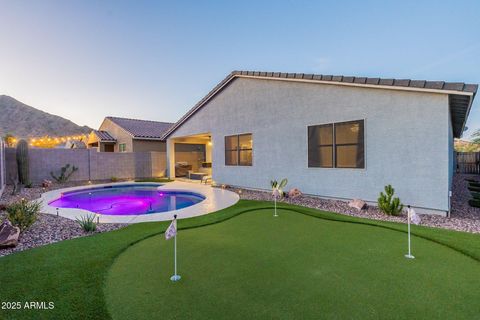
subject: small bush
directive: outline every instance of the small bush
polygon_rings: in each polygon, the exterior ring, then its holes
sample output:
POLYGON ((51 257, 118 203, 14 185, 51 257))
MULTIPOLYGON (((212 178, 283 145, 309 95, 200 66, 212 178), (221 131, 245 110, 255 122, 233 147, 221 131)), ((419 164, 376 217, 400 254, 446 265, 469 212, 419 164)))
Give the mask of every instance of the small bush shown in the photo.
POLYGON ((471 187, 480 188, 480 183, 478 182, 469 182, 469 186, 471 187))
POLYGON ((471 207, 475 207, 480 208, 480 199, 472 199, 468 201, 468 202, 471 207))
POLYGON ((60 173, 58 176, 53 173, 53 171, 51 172, 50 173, 53 179, 54 178, 57 182, 61 183, 64 183, 68 181, 72 174, 74 174, 77 170, 78 172, 78 167, 74 166, 71 167, 70 164, 66 164, 65 166, 60 169, 60 173))
POLYGON ((39 211, 41 206, 40 202, 36 201, 30 202, 24 199, 10 205, 6 208, 8 220, 15 226, 19 227, 21 231, 28 229, 37 219, 39 211))
POLYGON ((119 179, 117 177, 113 176, 110 178, 111 182, 118 182, 119 179))
POLYGON ((469 191, 476 192, 480 192, 480 187, 469 186, 468 189, 469 191))
POLYGON ((380 191, 380 195, 378 199, 378 206, 382 212, 383 212, 388 215, 392 215, 396 216, 400 214, 402 212, 403 208, 403 204, 401 204, 400 199, 397 197, 393 198, 394 192, 394 188, 390 185, 388 185, 384 187, 385 193, 381 192, 380 191))
POLYGON ((480 201, 480 193, 478 192, 471 192, 471 194, 474 199, 479 199, 480 201))
POLYGON ((76 218, 76 221, 85 232, 93 232, 95 231, 97 226, 95 222, 95 216, 94 214, 90 214, 88 215, 79 217, 81 218, 76 218))

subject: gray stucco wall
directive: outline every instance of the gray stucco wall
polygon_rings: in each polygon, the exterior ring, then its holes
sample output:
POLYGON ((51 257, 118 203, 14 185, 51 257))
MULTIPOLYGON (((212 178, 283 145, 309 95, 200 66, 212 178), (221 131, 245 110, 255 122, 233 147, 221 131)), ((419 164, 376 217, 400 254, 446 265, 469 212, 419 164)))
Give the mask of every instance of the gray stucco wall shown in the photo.
MULTIPOLYGON (((98 180, 107 180, 113 177, 124 179, 129 178, 143 178, 164 176, 166 168, 166 156, 165 152, 137 152, 133 153, 129 152, 122 153, 98 152, 94 149, 29 149, 30 167, 30 178, 33 183, 39 183, 45 179, 52 180, 50 173, 52 170, 56 175, 65 164, 74 165, 80 169, 72 175, 71 180, 75 181, 98 180)), ((16 154, 14 148, 8 148, 6 151, 7 177, 12 176, 17 176, 16 154)))
POLYGON ((143 140, 133 139, 132 144, 133 142, 133 152, 142 152, 151 151, 166 152, 166 146, 165 142, 160 141, 156 140, 143 140))
POLYGON ((443 94, 350 87, 333 85, 298 83, 294 82, 239 78, 233 82, 171 135, 170 139, 177 137, 202 133, 211 133, 213 145, 213 179, 219 183, 268 190, 270 179, 287 177, 289 181, 288 188, 297 187, 305 193, 338 198, 361 198, 368 201, 376 201, 379 193, 386 184, 392 184, 403 202, 421 208, 448 211, 448 196, 451 165, 449 158, 449 121, 448 96, 443 94), (307 168, 307 125, 365 119, 365 169, 307 168), (224 166, 224 135, 253 133, 253 167, 224 166))

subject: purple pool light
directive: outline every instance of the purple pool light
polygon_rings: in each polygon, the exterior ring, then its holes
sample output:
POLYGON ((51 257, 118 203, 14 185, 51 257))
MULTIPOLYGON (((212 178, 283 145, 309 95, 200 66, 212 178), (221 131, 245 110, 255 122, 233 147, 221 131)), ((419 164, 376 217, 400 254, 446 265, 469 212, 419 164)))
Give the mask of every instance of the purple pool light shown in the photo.
POLYGON ((191 192, 158 190, 158 184, 149 185, 143 184, 141 185, 127 185, 98 187, 63 193, 61 197, 49 203, 50 206, 64 208, 77 208, 87 210, 95 213, 107 215, 140 215, 171 211, 191 206, 206 199, 202 195, 191 192))

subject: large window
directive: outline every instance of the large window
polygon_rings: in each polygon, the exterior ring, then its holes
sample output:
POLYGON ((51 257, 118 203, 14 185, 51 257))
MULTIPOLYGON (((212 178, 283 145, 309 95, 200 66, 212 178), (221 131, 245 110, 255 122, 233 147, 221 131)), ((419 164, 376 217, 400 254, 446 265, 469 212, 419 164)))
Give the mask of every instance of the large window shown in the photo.
POLYGON ((252 134, 243 134, 239 135, 225 136, 225 165, 234 166, 252 166, 252 159, 253 145, 252 134))
POLYGON ((365 168, 364 141, 364 120, 353 121, 312 126, 308 126, 308 167, 339 168, 365 168))

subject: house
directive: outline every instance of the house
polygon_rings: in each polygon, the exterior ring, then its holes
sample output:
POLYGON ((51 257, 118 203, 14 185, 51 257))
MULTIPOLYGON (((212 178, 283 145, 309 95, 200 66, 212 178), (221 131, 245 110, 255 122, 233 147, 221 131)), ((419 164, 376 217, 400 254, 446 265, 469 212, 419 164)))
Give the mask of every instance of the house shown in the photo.
POLYGON ((106 117, 102 123, 98 130, 93 130, 89 135, 87 144, 89 148, 97 147, 100 152, 128 152, 151 151, 166 151, 165 142, 162 137, 165 133, 174 123, 114 117, 106 117))
POLYGON ((345 199, 360 198, 374 203, 386 184, 391 184, 403 203, 416 207, 419 212, 445 215, 449 212, 454 162, 453 140, 462 134, 478 85, 437 81, 408 80, 286 73, 236 71, 231 73, 166 132, 163 137, 167 142, 167 167, 169 175, 173 178, 176 154, 174 145, 178 142, 201 141, 208 145, 206 157, 211 163, 213 179, 216 183, 255 189, 270 189, 270 179, 289 178, 288 188, 296 187, 305 193, 328 198, 345 199))

